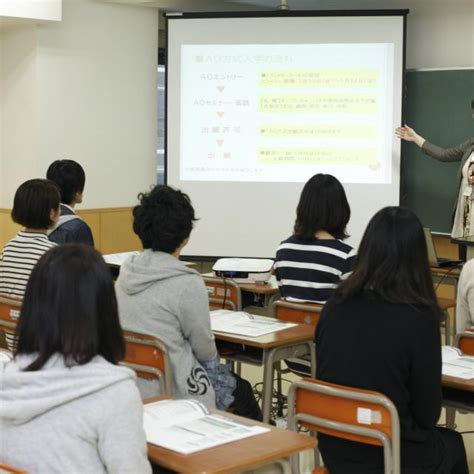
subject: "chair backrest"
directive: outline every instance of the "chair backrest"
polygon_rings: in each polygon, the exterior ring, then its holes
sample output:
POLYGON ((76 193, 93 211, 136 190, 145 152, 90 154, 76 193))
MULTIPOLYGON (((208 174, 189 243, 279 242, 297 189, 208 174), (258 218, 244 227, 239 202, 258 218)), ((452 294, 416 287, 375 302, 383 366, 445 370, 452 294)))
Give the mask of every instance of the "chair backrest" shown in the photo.
POLYGON ((385 473, 400 474, 400 430, 398 413, 392 402, 384 395, 377 392, 343 386, 306 378, 291 385, 288 395, 288 427, 295 431, 299 424, 313 431, 353 441, 384 447, 385 473))
POLYGON ((203 277, 209 298, 209 305, 211 310, 220 309, 225 309, 239 311, 242 309, 241 291, 239 286, 232 279, 215 277, 203 277))
POLYGON ((2 294, 0 297, 0 329, 9 332, 15 332, 17 323, 17 320, 19 316, 22 302, 22 300, 17 298, 13 298, 2 294))
POLYGON ((474 356, 474 332, 466 331, 467 332, 460 333, 456 335, 455 344, 463 353, 469 355, 474 356))
POLYGON ((129 367, 134 370, 139 377, 153 379, 157 379, 160 384, 160 395, 172 395, 172 371, 168 353, 165 345, 159 338, 129 331, 123 331, 126 346, 126 352, 125 357, 121 364, 129 367))
POLYGON ((299 303, 282 300, 277 300, 272 304, 273 316, 277 319, 284 321, 311 325, 315 327, 319 321, 320 315, 323 308, 323 305, 308 303, 299 303))

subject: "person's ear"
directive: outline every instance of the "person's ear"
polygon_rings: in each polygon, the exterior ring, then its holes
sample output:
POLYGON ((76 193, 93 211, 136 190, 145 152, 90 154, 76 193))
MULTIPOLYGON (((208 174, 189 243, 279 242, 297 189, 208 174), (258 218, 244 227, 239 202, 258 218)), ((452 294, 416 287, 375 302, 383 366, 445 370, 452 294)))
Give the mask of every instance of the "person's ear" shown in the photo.
POLYGON ((76 192, 75 197, 74 195, 74 200, 75 204, 79 204, 82 203, 83 199, 83 191, 79 192, 76 192))
POLYGON ((50 220, 54 223, 56 223, 59 219, 61 211, 59 205, 57 209, 51 209, 50 212, 50 220))

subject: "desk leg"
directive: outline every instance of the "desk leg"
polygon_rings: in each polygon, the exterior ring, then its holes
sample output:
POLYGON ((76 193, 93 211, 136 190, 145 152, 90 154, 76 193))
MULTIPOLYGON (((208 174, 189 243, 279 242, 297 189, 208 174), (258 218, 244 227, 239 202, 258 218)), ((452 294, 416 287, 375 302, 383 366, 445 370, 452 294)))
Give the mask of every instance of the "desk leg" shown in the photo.
POLYGON ((446 427, 451 429, 454 430, 455 428, 456 408, 446 407, 446 427))
POLYGON ((263 350, 263 367, 264 365, 263 384, 262 406, 263 422, 265 423, 269 423, 271 411, 272 399, 273 384, 274 366, 274 350, 273 349, 269 350, 263 350))

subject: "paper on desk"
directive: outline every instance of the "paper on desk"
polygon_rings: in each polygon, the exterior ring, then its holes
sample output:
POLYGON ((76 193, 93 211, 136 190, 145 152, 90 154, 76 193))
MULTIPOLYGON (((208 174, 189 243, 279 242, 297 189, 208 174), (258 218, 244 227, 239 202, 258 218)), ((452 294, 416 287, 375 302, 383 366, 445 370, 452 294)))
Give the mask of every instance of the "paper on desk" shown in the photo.
POLYGON ((144 406, 144 426, 147 442, 184 454, 188 454, 242 439, 269 431, 266 427, 242 424, 232 418, 216 414, 209 414, 203 406, 199 404, 203 409, 192 405, 195 401, 185 400, 168 400, 144 406), (170 418, 174 413, 175 421, 170 418))
POLYGON ((107 264, 112 265, 121 266, 130 256, 135 255, 141 253, 138 251, 129 251, 131 252, 126 252, 104 255, 103 257, 104 259, 107 264))
POLYGON ((293 323, 283 323, 273 318, 251 315, 242 311, 216 310, 211 312, 211 327, 212 331, 220 332, 251 337, 257 337, 286 329, 298 325, 293 323))
POLYGON ((443 362, 442 369, 442 374, 459 378, 464 379, 474 379, 474 357, 470 356, 462 356, 458 358, 447 362, 443 362))

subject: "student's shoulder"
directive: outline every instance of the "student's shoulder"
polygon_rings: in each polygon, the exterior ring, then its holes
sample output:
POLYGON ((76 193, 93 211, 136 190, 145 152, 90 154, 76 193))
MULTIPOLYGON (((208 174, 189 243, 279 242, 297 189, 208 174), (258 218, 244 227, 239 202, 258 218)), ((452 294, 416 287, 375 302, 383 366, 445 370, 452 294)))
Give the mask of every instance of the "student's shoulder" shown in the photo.
POLYGON ((474 259, 470 259, 472 260, 469 260, 463 265, 461 273, 461 276, 465 278, 469 276, 470 277, 474 275, 474 259))
POLYGON ((350 245, 343 241, 339 239, 336 239, 332 241, 331 240, 333 247, 345 253, 349 257, 355 256, 356 252, 354 248, 350 245))

